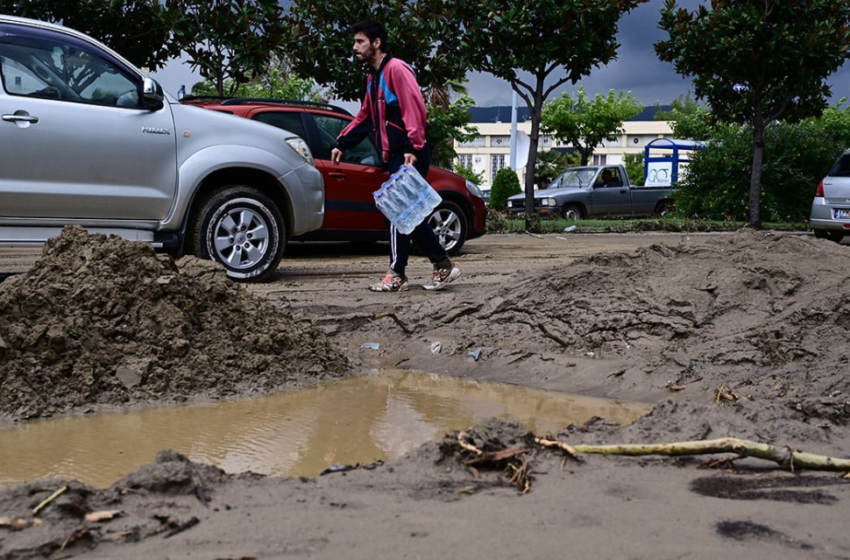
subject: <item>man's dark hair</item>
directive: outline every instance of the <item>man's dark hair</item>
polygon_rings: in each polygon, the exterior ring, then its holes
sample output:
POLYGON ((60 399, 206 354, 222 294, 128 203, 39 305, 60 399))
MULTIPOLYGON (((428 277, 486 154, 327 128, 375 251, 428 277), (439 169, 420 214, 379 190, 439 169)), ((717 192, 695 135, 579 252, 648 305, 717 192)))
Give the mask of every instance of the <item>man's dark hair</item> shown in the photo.
POLYGON ((363 20, 351 26, 350 31, 352 35, 359 33, 363 33, 368 38, 370 42, 374 42, 377 39, 381 39, 380 48, 385 53, 389 51, 388 34, 386 28, 381 23, 370 20, 363 20))

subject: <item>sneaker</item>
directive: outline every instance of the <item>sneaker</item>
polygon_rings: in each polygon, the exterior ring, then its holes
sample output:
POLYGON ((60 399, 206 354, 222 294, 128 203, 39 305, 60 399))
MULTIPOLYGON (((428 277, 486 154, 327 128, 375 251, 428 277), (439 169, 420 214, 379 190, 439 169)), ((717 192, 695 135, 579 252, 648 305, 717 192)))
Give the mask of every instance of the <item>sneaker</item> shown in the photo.
POLYGON ((398 275, 394 270, 389 269, 382 279, 378 282, 369 286, 370 291, 379 292, 406 291, 410 288, 406 277, 398 275))
POLYGON ((460 276, 462 271, 452 265, 451 268, 435 268, 432 275, 431 283, 424 285, 424 289, 429 290, 440 290, 460 276))

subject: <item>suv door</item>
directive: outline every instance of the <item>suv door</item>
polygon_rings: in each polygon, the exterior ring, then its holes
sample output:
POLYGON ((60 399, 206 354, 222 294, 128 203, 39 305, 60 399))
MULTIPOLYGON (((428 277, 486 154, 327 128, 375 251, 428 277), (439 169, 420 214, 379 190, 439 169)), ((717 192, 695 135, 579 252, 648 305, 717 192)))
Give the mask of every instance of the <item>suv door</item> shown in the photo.
POLYGON ((37 27, 9 23, 0 25, 0 74, 2 78, 0 101, 0 219, 19 218, 76 219, 90 222, 124 220, 157 220, 166 217, 174 198, 177 178, 175 129, 168 105, 157 111, 146 110, 142 101, 142 78, 108 53, 75 36, 37 27))

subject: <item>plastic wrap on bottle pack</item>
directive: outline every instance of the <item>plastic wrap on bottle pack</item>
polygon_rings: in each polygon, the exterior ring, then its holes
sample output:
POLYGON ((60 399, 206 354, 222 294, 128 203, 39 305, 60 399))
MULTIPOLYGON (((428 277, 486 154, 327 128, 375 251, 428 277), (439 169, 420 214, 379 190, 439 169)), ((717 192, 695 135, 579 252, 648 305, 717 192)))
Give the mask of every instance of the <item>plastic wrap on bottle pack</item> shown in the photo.
POLYGON ((379 190, 373 193, 377 207, 401 233, 408 234, 427 218, 442 201, 439 195, 421 176, 414 167, 402 166, 399 171, 393 174, 388 181, 383 184, 379 190))

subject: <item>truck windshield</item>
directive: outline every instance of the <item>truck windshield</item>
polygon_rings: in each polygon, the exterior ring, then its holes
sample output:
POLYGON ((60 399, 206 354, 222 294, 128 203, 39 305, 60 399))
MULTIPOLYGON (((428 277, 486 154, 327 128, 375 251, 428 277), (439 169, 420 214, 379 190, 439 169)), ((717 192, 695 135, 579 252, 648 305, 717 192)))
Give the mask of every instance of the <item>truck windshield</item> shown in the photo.
POLYGON ((596 172, 596 169, 582 169, 568 169, 552 182, 554 183, 549 188, 558 187, 582 187, 591 184, 593 178, 596 172))

